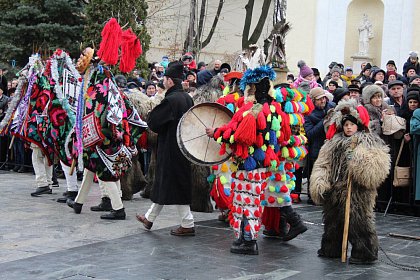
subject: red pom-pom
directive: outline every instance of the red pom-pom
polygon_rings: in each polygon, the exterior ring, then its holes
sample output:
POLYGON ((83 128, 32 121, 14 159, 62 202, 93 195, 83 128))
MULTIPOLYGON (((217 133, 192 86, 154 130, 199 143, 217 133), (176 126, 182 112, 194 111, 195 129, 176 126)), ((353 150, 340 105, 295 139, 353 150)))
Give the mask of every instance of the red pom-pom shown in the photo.
POLYGON ((260 204, 260 200, 257 198, 255 198, 254 203, 255 205, 259 206, 260 204))
POLYGON ((242 184, 239 183, 237 186, 237 189, 240 191, 242 191, 242 187, 243 189, 242 184))
POLYGON ((336 125, 334 122, 332 125, 330 125, 326 134, 326 139, 330 140, 331 139, 332 139, 335 134, 337 130, 336 125))
POLYGON ((261 172, 261 179, 264 180, 265 180, 267 176, 266 175, 264 172, 261 172))
POLYGON ((142 47, 140 42, 136 35, 133 32, 131 28, 130 28, 122 32, 121 56, 121 58, 119 67, 122 73, 127 73, 134 69, 136 63, 136 59, 142 54, 142 47))
POLYGON ((266 187, 267 185, 267 182, 263 182, 261 185, 263 191, 266 187))
POLYGON ((280 191, 283 193, 287 193, 288 192, 288 188, 284 185, 280 188, 280 191))
POLYGON ((289 170, 293 168, 293 164, 289 162, 287 162, 286 164, 285 162, 284 168, 285 166, 285 170, 289 170))
POLYGON ((121 44, 122 31, 120 26, 115 18, 111 18, 106 24, 101 32, 102 40, 100 44, 100 47, 97 53, 100 58, 106 63, 110 65, 115 65, 118 61, 119 52, 119 48, 121 44))
POLYGON ((232 172, 231 176, 232 178, 236 178, 236 172, 232 172))
POLYGON ((234 134, 234 138, 236 142, 244 144, 248 146, 249 146, 253 145, 256 141, 256 120, 252 114, 248 113, 243 119, 238 126, 234 134))
POLYGON ((261 193, 261 190, 259 186, 257 186, 255 190, 256 193, 259 194, 261 193))
POLYGON ((258 173, 256 173, 254 177, 256 181, 258 181, 262 178, 260 178, 260 174, 258 173))
POLYGON ((239 193, 236 197, 237 202, 238 201, 242 201, 242 198, 240 194, 239 193))
POLYGON ((265 194, 262 193, 260 196, 261 200, 265 200, 265 194))
POLYGON ((251 199, 248 197, 247 196, 244 200, 244 201, 246 204, 250 204, 251 203, 251 199))
POLYGON ((264 140, 261 132, 258 132, 256 139, 256 146, 259 148, 263 146, 264 142, 264 140))
POLYGON ((245 231, 249 232, 251 229, 250 225, 249 224, 245 226, 245 231))
POLYGON ((249 191, 251 190, 251 185, 250 184, 246 184, 246 190, 249 191))
POLYGON ((281 181, 281 175, 278 173, 276 173, 275 176, 275 181, 281 181))
POLYGON ((240 173, 240 174, 238 178, 240 181, 243 181, 245 178, 243 173, 240 173))
POLYGON ((293 200, 298 199, 299 196, 297 195, 299 194, 293 193, 291 194, 290 195, 293 200))
POLYGON ((246 218, 247 217, 249 216, 249 210, 247 209, 243 212, 246 218))
POLYGON ((218 165, 213 165, 212 168, 212 170, 216 171, 217 169, 218 171, 218 165))
POLYGON ((248 179, 251 180, 253 179, 253 175, 252 172, 249 172, 248 175, 248 179))
POLYGON ((263 109, 262 111, 266 117, 271 114, 271 111, 269 107, 268 103, 264 103, 263 105, 263 109))
POLYGON ((254 212, 254 216, 258 218, 262 215, 261 214, 259 210, 255 210, 254 212))
POLYGON ((254 230, 257 232, 259 232, 260 228, 260 226, 258 225, 254 225, 254 230))
POLYGON ((259 113, 257 117, 257 128, 260 130, 264 130, 266 128, 267 124, 266 117, 265 117, 263 112, 262 111, 260 112, 259 113))
POLYGON ((237 215, 238 214, 241 214, 242 212, 242 208, 240 207, 239 206, 236 210, 237 215))
POLYGON ((273 204, 275 202, 275 198, 273 196, 269 196, 268 199, 267 199, 270 204, 273 204))
POLYGON ((239 228, 239 221, 235 221, 234 224, 234 228, 239 228))
POLYGON ((222 143, 221 147, 219 151, 219 155, 223 155, 226 154, 226 143, 222 143))

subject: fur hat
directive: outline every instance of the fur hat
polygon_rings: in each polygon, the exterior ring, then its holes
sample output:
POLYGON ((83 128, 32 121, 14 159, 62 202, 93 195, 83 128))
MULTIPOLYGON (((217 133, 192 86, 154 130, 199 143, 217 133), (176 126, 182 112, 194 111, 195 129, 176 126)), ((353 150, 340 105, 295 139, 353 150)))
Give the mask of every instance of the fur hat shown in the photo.
POLYGON ((333 114, 331 118, 331 123, 332 123, 329 127, 326 135, 327 139, 331 139, 336 133, 342 131, 343 124, 346 120, 350 120, 354 123, 358 125, 358 130, 362 130, 369 131, 369 115, 366 109, 362 106, 357 104, 356 100, 352 99, 347 100, 341 100, 334 109, 333 114))
POLYGON ((363 100, 364 104, 369 104, 371 103, 370 100, 375 93, 381 93, 382 97, 386 96, 383 90, 380 86, 376 85, 369 85, 365 87, 364 86, 362 93, 363 100))
POLYGON ((413 100, 419 101, 419 98, 420 88, 416 88, 412 90, 411 89, 408 93, 407 91, 407 96, 406 98, 408 104, 409 100, 415 99, 413 100))
POLYGON ((337 65, 333 67, 330 72, 331 74, 335 72, 338 72, 340 75, 342 71, 342 69, 337 65))
POLYGON ((167 70, 166 70, 164 75, 170 78, 174 78, 181 79, 181 81, 184 77, 184 66, 182 62, 177 61, 169 63, 167 70))
POLYGON ((314 71, 309 67, 306 64, 303 60, 299 60, 297 65, 300 69, 300 76, 304 78, 312 74, 314 74, 314 71))
POLYGON ((359 95, 361 91, 359 86, 358 85, 354 85, 352 84, 348 86, 348 90, 351 91, 355 91, 359 92, 359 95))

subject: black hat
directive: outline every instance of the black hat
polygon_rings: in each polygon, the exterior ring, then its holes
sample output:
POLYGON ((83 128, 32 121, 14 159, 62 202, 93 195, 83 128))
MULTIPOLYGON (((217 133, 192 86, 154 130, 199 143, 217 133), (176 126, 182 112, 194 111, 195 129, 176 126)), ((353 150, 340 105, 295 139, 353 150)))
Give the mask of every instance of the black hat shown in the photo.
POLYGON ((378 69, 374 71, 372 75, 372 79, 375 80, 376 75, 380 72, 382 72, 385 79, 386 73, 383 69, 378 69))
POLYGON ((175 61, 170 63, 169 62, 167 70, 165 72, 164 76, 166 76, 170 78, 174 78, 181 79, 181 81, 184 77, 184 67, 183 63, 178 61, 175 61))
POLYGON ((395 66, 396 70, 397 68, 394 60, 389 60, 386 64, 386 65, 390 64, 395 66))
POLYGON ((415 75, 411 77, 410 76, 409 83, 411 84, 415 79, 420 78, 420 76, 419 75, 415 75))
POLYGON ((229 73, 231 71, 231 67, 228 63, 225 63, 221 64, 220 70, 221 69, 227 69, 229 73))
POLYGON ((411 89, 411 90, 407 92, 407 96, 406 98, 407 104, 409 100, 413 99, 419 101, 420 101, 419 99, 420 89, 419 87, 414 87, 414 89, 411 89))
POLYGON ((351 91, 356 91, 360 93, 361 93, 361 91, 358 85, 352 84, 348 86, 348 90, 351 91))
POLYGON ((204 66, 206 66, 208 65, 204 62, 202 61, 198 63, 197 68, 198 69, 199 69, 204 66))
POLYGON ((333 93, 334 97, 333 102, 337 104, 345 95, 349 95, 349 90, 345 88, 337 88, 333 93))
POLYGON ((406 72, 407 72, 412 69, 416 71, 416 67, 413 65, 411 64, 407 67, 406 72))
POLYGON ((123 88, 127 87, 127 80, 125 76, 121 75, 116 75, 114 78, 116 83, 118 87, 123 88))
POLYGON ((316 68, 311 68, 315 76, 320 76, 320 73, 318 69, 316 68))
POLYGON ((367 63, 363 69, 362 72, 366 72, 365 71, 372 68, 372 65, 369 63, 367 63))
POLYGON ((399 80, 395 80, 388 83, 388 89, 390 89, 394 86, 399 85, 403 87, 404 85, 405 84, 401 81, 399 80))
POLYGON ((355 124, 358 125, 359 123, 357 119, 357 118, 350 114, 346 114, 348 115, 343 116, 341 122, 341 126, 343 127, 346 121, 350 121, 355 124))

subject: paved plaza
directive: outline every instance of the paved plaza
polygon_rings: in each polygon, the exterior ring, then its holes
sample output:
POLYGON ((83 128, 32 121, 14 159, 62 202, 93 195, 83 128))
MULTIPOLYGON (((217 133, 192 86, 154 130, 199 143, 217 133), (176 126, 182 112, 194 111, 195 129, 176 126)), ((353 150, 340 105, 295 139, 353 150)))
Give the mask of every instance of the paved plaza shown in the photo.
POLYGON ((420 279, 420 272, 405 269, 420 266, 420 241, 392 238, 388 233, 395 233, 416 236, 420 236, 420 218, 405 216, 376 214, 378 234, 381 248, 378 262, 371 266, 358 266, 340 263, 339 259, 324 259, 317 257, 322 231, 322 208, 308 205, 303 203, 296 206, 309 229, 306 233, 287 243, 258 237, 260 254, 256 256, 247 256, 231 254, 229 248, 233 238, 233 231, 217 219, 218 212, 208 213, 194 213, 196 221, 196 237, 176 237, 169 234, 170 229, 178 225, 177 214, 174 207, 167 206, 155 222, 152 232, 145 231, 135 218, 135 213, 145 213, 151 202, 136 195, 133 200, 124 202, 128 218, 124 221, 107 221, 99 219, 100 213, 89 211, 90 206, 95 205, 100 201, 99 190, 97 184, 93 187, 89 198, 80 215, 76 215, 70 208, 54 201, 65 191, 65 180, 60 180, 60 187, 53 190, 54 194, 31 198, 30 193, 34 188, 34 177, 31 173, 22 174, 0 171, 0 187, 2 191, 0 198, 0 279, 69 279, 73 280, 92 279, 242 279, 246 280, 279 279, 420 279))

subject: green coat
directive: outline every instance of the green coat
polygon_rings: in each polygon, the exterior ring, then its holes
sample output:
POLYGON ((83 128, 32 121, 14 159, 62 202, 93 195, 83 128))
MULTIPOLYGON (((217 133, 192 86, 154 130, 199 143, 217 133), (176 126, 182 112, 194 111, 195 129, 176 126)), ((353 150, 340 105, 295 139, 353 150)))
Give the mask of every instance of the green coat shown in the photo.
POLYGON ((415 189, 415 200, 420 200, 420 146, 419 148, 420 142, 420 109, 416 109, 414 112, 410 122, 410 134, 412 134, 414 142, 413 141, 414 153, 414 164, 413 173, 414 177, 413 178, 415 189))

